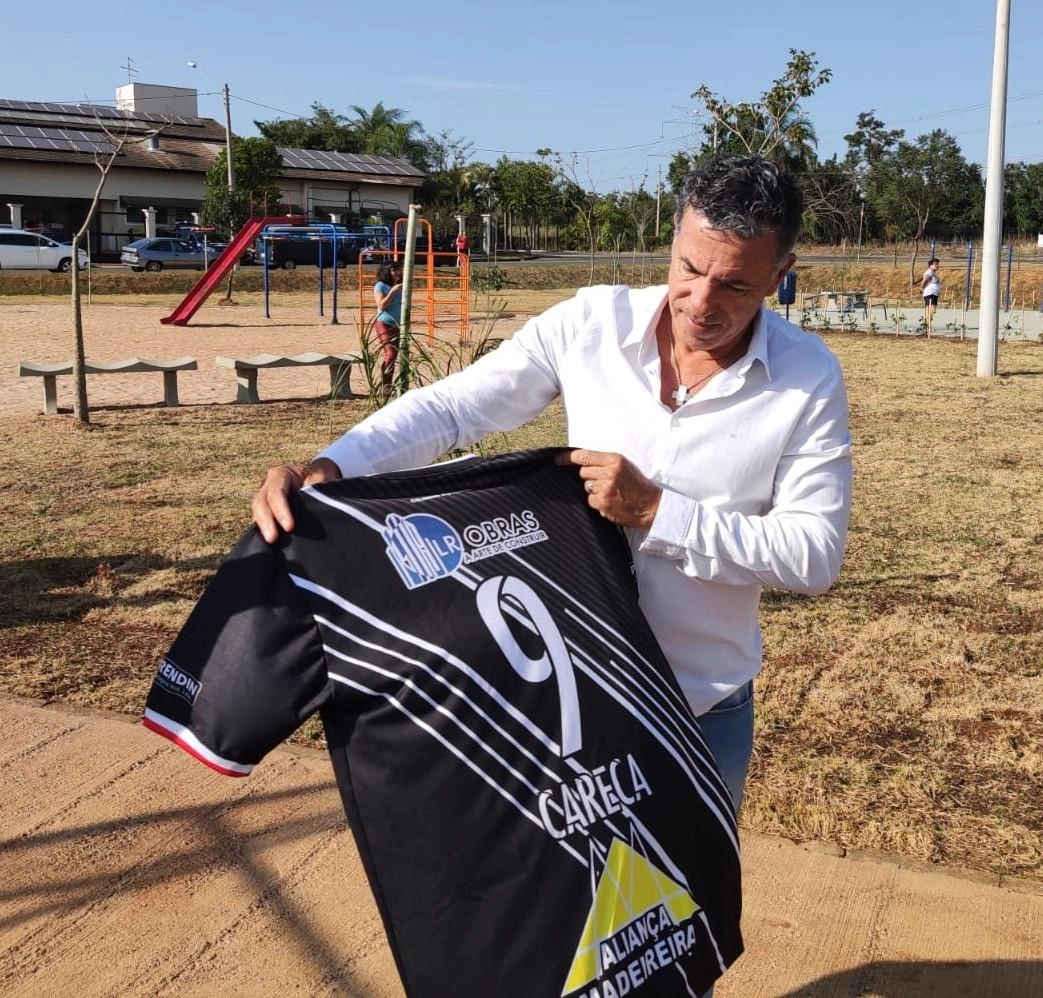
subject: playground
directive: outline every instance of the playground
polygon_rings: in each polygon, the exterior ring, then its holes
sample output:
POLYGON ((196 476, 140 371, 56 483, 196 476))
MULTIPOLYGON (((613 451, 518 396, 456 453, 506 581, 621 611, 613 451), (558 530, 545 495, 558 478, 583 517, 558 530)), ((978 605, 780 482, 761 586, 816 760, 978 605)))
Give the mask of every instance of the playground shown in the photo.
MULTIPOLYGON (((64 987, 87 967, 115 993, 209 993, 306 980, 309 993, 396 994, 396 982, 320 754, 301 765, 295 746, 322 744, 318 728, 307 727, 252 781, 211 782, 196 763, 124 719, 101 726, 76 714, 86 707, 136 718, 157 662, 222 557, 248 522, 248 503, 263 467, 308 456, 369 410, 367 399, 330 400, 326 368, 272 369, 261 380, 262 405, 234 405, 235 377, 214 363, 215 356, 357 349, 357 323, 318 317, 314 293, 280 294, 266 320, 261 296, 253 291, 232 308, 212 304, 182 328, 158 323, 180 296, 97 298, 85 311, 87 351, 100 357, 196 355, 199 369, 180 376, 181 408, 162 407, 158 373, 89 377, 92 431, 79 432, 69 417, 41 416, 39 383, 15 376, 17 359, 64 357, 71 349, 66 300, 7 297, 0 351, 0 429, 6 449, 0 484, 7 501, 0 531, 0 692, 13 698, 6 763, 21 777, 6 814, 9 929, 0 944, 0 990, 29 995, 64 987), (336 923, 321 915, 331 902, 330 876, 354 903, 336 923), (173 942, 165 912, 184 910, 187 897, 196 915, 173 942)), ((1039 499, 1043 489, 1042 346, 1034 341, 1002 344, 998 379, 974 377, 974 342, 942 337, 866 335, 836 325, 822 335, 844 367, 852 404, 857 496, 845 569, 835 590, 812 601, 769 591, 764 598, 765 669, 758 682, 758 744, 744 813, 751 953, 719 988, 722 997, 846 994, 874 986, 880 994, 1024 996, 1039 994, 1039 899, 1043 881, 1043 735, 1039 675, 1043 652, 1043 593, 1039 499), (841 918, 848 947, 834 945, 841 918)), ((487 451, 561 443, 560 409, 532 425, 485 441, 487 451)), ((512 316, 495 322, 502 336, 567 291, 505 295, 512 316)), ((59 403, 66 412, 72 398, 67 377, 59 382, 59 403)))
MULTIPOLYGON (((372 275, 382 261, 403 259, 409 224, 406 219, 397 219, 393 226, 366 226, 355 232, 333 223, 308 222, 297 216, 265 216, 251 218, 242 228, 161 323, 185 327, 216 289, 220 287, 245 255, 256 248, 263 272, 264 317, 271 318, 270 272, 272 265, 295 269, 296 260, 314 262, 317 267, 316 285, 319 316, 327 315, 326 271, 330 271, 329 310, 331 324, 339 324, 339 271, 353 262, 357 268, 359 323, 365 329, 372 275)), ((416 303, 412 320, 419 326, 426 326, 429 338, 433 340, 435 323, 457 322, 461 339, 468 336, 469 256, 437 251, 430 221, 416 216, 416 245, 425 249, 405 260, 411 272, 410 282, 416 303), (438 269, 451 262, 457 266, 450 276, 438 269)))
MULTIPOLYGON (((162 326, 157 319, 168 311, 171 297, 141 297, 130 305, 124 296, 96 301, 83 311, 88 356, 109 359, 126 357, 169 358, 190 355, 197 359, 199 369, 183 373, 178 380, 180 402, 184 406, 230 403, 237 397, 234 373, 215 364, 216 356, 247 356, 265 353, 291 355, 313 352, 338 354, 360 350, 358 292, 352 292, 354 308, 344 307, 337 326, 318 314, 315 295, 304 293, 282 294, 272 299, 273 319, 266 319, 260 294, 236 294, 237 306, 219 308, 213 304, 186 327, 162 326)), ((68 306, 61 301, 14 298, 4 304, 4 334, 0 341, 0 416, 29 416, 42 410, 39 379, 17 377, 19 360, 56 360, 72 356, 73 344, 67 321, 68 306)), ((162 397, 160 375, 115 374, 88 377, 88 398, 92 408, 156 405, 162 397)), ((278 400, 323 398, 331 388, 326 367, 275 368, 262 374, 262 398, 278 400)), ((495 335, 507 335, 523 323, 525 316, 517 314, 495 320, 495 335)), ((435 337, 448 342, 458 342, 458 322, 435 323, 435 337)), ((58 408, 68 410, 72 404, 71 377, 58 379, 58 408)), ((361 368, 352 371, 352 392, 361 395, 368 389, 361 368)), ((469 331, 478 337, 487 321, 480 310, 470 320, 469 331)), ((416 332, 422 343, 428 341, 425 323, 416 332)))

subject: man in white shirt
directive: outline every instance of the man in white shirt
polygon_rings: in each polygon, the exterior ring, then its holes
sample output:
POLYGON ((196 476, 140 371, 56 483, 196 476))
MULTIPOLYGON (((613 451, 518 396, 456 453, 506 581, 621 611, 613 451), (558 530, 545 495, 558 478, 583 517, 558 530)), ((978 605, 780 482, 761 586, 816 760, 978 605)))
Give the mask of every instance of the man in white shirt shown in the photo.
POLYGON ((680 197, 667 287, 591 287, 529 321, 514 337, 464 371, 402 396, 347 432, 307 465, 272 467, 253 502, 254 520, 269 543, 294 527, 286 496, 304 484, 425 465, 449 449, 469 446, 490 431, 516 428, 561 394, 571 451, 561 456, 584 478, 591 508, 626 529, 633 551, 642 608, 700 723, 738 809, 752 749, 752 680, 762 665, 758 607, 762 586, 819 594, 832 586, 840 569, 849 517, 851 472, 847 403, 840 366, 821 341, 762 307, 796 259, 792 252, 800 225, 801 198, 792 178, 767 160, 748 157, 715 157, 688 176, 680 197))

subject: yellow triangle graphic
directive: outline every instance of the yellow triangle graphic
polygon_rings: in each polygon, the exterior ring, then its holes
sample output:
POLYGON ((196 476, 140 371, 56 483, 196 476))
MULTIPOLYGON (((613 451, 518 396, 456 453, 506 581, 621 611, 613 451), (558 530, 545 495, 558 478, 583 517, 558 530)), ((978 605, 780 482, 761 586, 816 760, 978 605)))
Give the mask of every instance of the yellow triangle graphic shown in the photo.
POLYGON ((566 995, 596 980, 601 970, 599 945, 636 918, 659 905, 665 906, 675 924, 679 924, 699 909, 688 891, 620 839, 614 837, 609 851, 571 968, 562 993, 566 995))

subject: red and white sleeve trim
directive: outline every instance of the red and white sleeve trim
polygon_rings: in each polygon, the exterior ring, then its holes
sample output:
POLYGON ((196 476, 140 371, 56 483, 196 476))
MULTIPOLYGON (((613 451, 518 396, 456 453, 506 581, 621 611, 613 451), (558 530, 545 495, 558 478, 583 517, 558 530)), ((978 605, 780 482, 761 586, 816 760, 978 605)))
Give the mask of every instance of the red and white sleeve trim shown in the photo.
POLYGON ((147 708, 143 718, 143 725, 150 730, 167 738, 198 760, 223 775, 238 777, 247 776, 254 768, 252 764, 242 764, 223 758, 205 746, 190 729, 147 708))

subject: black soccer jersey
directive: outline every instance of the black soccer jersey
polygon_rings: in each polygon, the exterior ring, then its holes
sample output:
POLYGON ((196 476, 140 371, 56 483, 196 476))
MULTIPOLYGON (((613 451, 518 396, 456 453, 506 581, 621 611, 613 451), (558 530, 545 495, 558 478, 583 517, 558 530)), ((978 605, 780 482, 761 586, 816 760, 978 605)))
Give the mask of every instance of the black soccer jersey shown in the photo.
POLYGON ((525 998, 701 995, 741 951, 739 853, 732 806, 695 721, 640 611, 627 546, 619 530, 590 510, 576 470, 556 466, 546 449, 306 488, 294 501, 295 530, 271 547, 251 528, 224 562, 163 661, 147 701, 145 723, 221 772, 242 776, 314 711, 321 711, 340 792, 408 995, 525 998))

